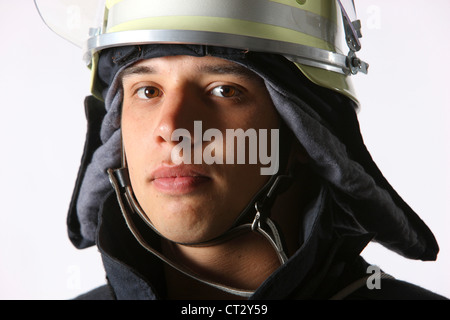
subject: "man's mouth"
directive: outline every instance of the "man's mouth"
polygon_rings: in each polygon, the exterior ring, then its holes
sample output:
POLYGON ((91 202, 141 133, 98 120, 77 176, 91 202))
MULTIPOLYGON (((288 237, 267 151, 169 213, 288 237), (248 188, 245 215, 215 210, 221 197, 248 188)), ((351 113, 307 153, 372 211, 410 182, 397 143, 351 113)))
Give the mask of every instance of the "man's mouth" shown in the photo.
POLYGON ((211 178, 199 169, 188 165, 179 165, 170 167, 162 166, 155 170, 150 176, 152 185, 161 192, 175 195, 191 193, 201 186, 211 181, 211 178))

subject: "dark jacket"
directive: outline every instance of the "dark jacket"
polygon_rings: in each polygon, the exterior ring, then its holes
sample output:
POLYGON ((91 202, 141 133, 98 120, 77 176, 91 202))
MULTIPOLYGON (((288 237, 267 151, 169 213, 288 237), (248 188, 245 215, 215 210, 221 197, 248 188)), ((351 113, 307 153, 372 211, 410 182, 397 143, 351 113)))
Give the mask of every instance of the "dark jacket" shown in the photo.
MULTIPOLYGON (((445 299, 445 298, 415 285, 388 277, 382 276, 378 287, 370 289, 367 283, 373 274, 368 270, 369 264, 360 257, 360 253, 372 238, 372 234, 357 234, 333 224, 333 217, 340 214, 328 197, 328 192, 324 189, 307 213, 313 221, 308 222, 309 228, 300 234, 300 241, 304 241, 301 247, 290 260, 266 280, 249 300, 310 299, 329 299, 384 300, 401 299, 412 300, 445 299)), ((141 247, 129 230, 118 207, 115 195, 110 193, 103 205, 98 238, 98 245, 106 272, 107 284, 75 298, 81 300, 153 300, 165 298, 165 288, 162 262, 141 247)), ((137 217, 135 221, 146 239, 157 247, 159 241, 137 217)))

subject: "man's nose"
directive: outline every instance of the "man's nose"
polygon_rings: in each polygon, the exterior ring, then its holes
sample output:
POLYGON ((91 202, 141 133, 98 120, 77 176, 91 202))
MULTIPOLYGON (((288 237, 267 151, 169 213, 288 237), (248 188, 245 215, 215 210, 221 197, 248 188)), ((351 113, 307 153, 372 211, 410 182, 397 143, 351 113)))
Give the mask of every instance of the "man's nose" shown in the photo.
POLYGON ((194 142, 194 121, 202 121, 201 111, 203 104, 199 90, 192 86, 186 85, 179 86, 165 93, 164 100, 159 110, 159 111, 154 134, 155 139, 160 143, 168 143, 170 146, 176 144, 179 139, 172 141, 172 135, 175 130, 178 132, 185 132, 184 136, 191 140, 192 145, 194 142), (183 129, 181 131, 176 129, 183 129))

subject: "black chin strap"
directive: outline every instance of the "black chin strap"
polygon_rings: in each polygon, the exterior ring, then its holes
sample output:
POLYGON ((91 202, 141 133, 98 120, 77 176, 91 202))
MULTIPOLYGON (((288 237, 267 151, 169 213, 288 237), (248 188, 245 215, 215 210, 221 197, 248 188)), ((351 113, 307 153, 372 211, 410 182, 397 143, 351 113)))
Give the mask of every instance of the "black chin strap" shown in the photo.
POLYGON ((175 242, 163 236, 156 228, 140 206, 134 195, 132 188, 123 147, 122 162, 122 167, 117 169, 110 169, 107 171, 111 184, 115 191, 120 208, 129 229, 141 246, 175 269, 192 278, 228 293, 240 296, 247 297, 252 295, 254 291, 236 289, 214 282, 204 279, 198 275, 164 256, 164 255, 150 246, 140 234, 133 221, 132 214, 136 214, 157 234, 161 237, 171 242, 187 246, 210 246, 214 245, 241 234, 250 231, 257 232, 266 238, 276 252, 281 265, 287 261, 283 239, 276 225, 270 218, 270 212, 277 195, 289 186, 292 179, 291 172, 287 170, 287 166, 290 150, 290 141, 287 130, 283 125, 280 129, 280 160, 279 173, 273 176, 250 202, 236 220, 232 227, 223 234, 213 239, 195 243, 183 243, 175 242))

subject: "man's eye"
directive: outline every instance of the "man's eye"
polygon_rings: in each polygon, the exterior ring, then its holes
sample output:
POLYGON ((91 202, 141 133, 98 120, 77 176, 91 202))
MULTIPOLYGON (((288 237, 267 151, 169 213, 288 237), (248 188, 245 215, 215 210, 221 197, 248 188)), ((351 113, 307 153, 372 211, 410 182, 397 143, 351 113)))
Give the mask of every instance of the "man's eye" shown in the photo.
POLYGON ((143 87, 137 90, 137 94, 139 98, 144 99, 150 99, 155 98, 161 95, 161 91, 157 88, 155 87, 150 86, 146 87, 143 87))
POLYGON ((215 96, 227 98, 235 97, 239 92, 236 88, 229 86, 218 86, 211 91, 211 94, 215 96))

